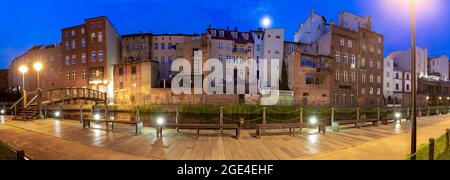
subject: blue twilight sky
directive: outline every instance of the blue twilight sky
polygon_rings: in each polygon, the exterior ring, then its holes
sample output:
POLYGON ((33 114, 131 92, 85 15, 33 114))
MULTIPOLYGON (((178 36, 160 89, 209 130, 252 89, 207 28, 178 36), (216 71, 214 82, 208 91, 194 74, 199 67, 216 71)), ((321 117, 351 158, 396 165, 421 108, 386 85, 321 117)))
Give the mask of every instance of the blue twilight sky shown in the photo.
MULTIPOLYGON (((120 34, 135 33, 141 31, 159 33, 203 33, 209 24, 219 27, 237 27, 244 31, 259 28, 261 17, 270 16, 273 21, 273 27, 282 27, 286 29, 286 40, 293 40, 293 35, 299 24, 309 16, 310 9, 314 8, 318 14, 324 15, 328 20, 332 19, 337 21, 337 15, 339 11, 343 10, 366 16, 372 16, 374 21, 374 30, 385 35, 385 49, 387 54, 395 50, 405 50, 410 46, 409 19, 408 0, 74 0, 70 1, 56 0, 22 0, 18 1, 5 1, 0 8, 0 15, 3 26, 0 30, 0 68, 7 68, 10 61, 34 45, 55 43, 60 41, 60 28, 82 24, 84 19, 104 15, 108 16, 120 34)), ((428 48, 430 55, 450 54, 450 19, 450 0, 417 0, 417 28, 418 46, 428 48)))

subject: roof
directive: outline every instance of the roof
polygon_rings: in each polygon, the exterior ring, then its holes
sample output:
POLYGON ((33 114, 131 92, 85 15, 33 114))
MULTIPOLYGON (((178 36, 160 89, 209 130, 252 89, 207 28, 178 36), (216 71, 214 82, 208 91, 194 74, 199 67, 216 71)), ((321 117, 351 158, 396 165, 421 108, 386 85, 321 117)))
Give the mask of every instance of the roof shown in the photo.
POLYGON ((152 36, 152 33, 136 33, 132 34, 127 34, 121 36, 123 37, 131 37, 146 36, 152 36))
POLYGON ((211 26, 209 27, 208 27, 207 31, 209 34, 213 34, 211 32, 215 30, 217 32, 216 35, 217 36, 211 36, 212 39, 227 40, 235 41, 237 43, 254 43, 254 40, 252 34, 251 36, 251 32, 239 32, 237 28, 233 29, 235 30, 230 30, 229 28, 225 29, 219 28, 212 28, 211 26), (233 38, 232 33, 236 33, 237 31, 238 35, 237 38, 233 38), (219 36, 219 32, 222 31, 224 32, 224 36, 222 37, 219 36), (244 34, 246 34, 248 35, 248 39, 244 38, 244 34))

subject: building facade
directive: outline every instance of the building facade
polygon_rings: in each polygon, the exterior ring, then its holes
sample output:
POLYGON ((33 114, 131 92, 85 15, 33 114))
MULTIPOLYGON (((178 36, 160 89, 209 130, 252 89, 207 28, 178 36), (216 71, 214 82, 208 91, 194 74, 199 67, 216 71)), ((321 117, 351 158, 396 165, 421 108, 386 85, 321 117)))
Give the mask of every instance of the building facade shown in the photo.
POLYGON ((428 75, 431 76, 439 77, 441 81, 448 81, 449 79, 448 75, 449 73, 449 60, 447 56, 446 55, 442 55, 439 57, 432 57, 429 59, 428 66, 428 75))
POLYGON ((107 17, 103 16, 84 20, 84 24, 67 28, 61 29, 62 35, 61 37, 63 46, 62 53, 62 58, 64 59, 63 72, 66 76, 62 82, 64 87, 78 87, 94 89, 107 93, 110 101, 112 101, 114 96, 113 89, 114 84, 113 73, 114 65, 121 62, 120 36, 112 24, 107 17))

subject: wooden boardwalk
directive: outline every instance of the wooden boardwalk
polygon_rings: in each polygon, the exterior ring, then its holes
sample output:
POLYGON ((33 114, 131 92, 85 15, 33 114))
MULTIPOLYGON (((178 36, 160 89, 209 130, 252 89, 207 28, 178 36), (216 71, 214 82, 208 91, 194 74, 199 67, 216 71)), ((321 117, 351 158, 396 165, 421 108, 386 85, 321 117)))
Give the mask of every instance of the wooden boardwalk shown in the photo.
MULTIPOLYGON (((255 138, 255 130, 245 130, 241 132, 241 139, 238 140, 233 137, 233 131, 226 131, 223 136, 214 131, 202 131, 200 138, 196 138, 196 132, 183 130, 179 134, 174 130, 165 130, 162 138, 157 138, 154 128, 143 128, 141 135, 135 136, 133 127, 125 125, 118 125, 116 131, 112 132, 106 132, 102 126, 94 125, 93 127, 99 129, 83 129, 78 121, 70 121, 38 120, 31 122, 12 121, 7 118, 4 122, 0 122, 1 126, 16 128, 20 128, 28 131, 40 133, 56 137, 70 142, 79 143, 89 146, 98 147, 140 156, 154 157, 160 159, 181 160, 289 160, 302 158, 353 147, 368 142, 403 133, 408 133, 410 128, 409 122, 405 122, 400 126, 389 125, 371 126, 365 127, 358 129, 350 127, 344 128, 339 132, 328 131, 326 135, 318 134, 316 130, 305 130, 296 137, 289 137, 287 131, 271 131, 259 140, 255 138)), ((438 117, 430 117, 420 118, 418 124, 419 128, 435 125, 444 121, 450 121, 450 116, 440 116, 438 117)))

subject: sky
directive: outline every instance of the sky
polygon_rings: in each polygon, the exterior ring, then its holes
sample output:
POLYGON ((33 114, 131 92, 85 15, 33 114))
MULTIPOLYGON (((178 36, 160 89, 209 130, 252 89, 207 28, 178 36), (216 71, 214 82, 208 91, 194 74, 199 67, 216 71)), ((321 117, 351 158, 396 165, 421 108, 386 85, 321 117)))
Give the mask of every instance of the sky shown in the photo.
MULTIPOLYGON (((106 15, 121 34, 144 32, 163 33, 204 33, 209 24, 215 27, 236 27, 243 32, 260 27, 261 18, 269 16, 272 20, 272 27, 285 28, 287 41, 292 41, 294 34, 300 23, 310 15, 310 10, 314 8, 317 13, 337 22, 337 16, 340 11, 347 11, 363 16, 373 16, 373 30, 385 36, 385 55, 396 50, 407 50, 410 46, 410 21, 409 0, 64 0, 22 0, 18 1, 4 1, 0 7, 0 15, 3 26, 0 30, 0 68, 7 68, 10 61, 15 57, 25 52, 34 45, 60 43, 60 32, 62 28, 82 24, 84 19, 106 15)), ((430 56, 445 54, 450 55, 450 31, 446 28, 450 27, 450 10, 450 0, 416 0, 417 34, 418 47, 427 48, 430 56)))

